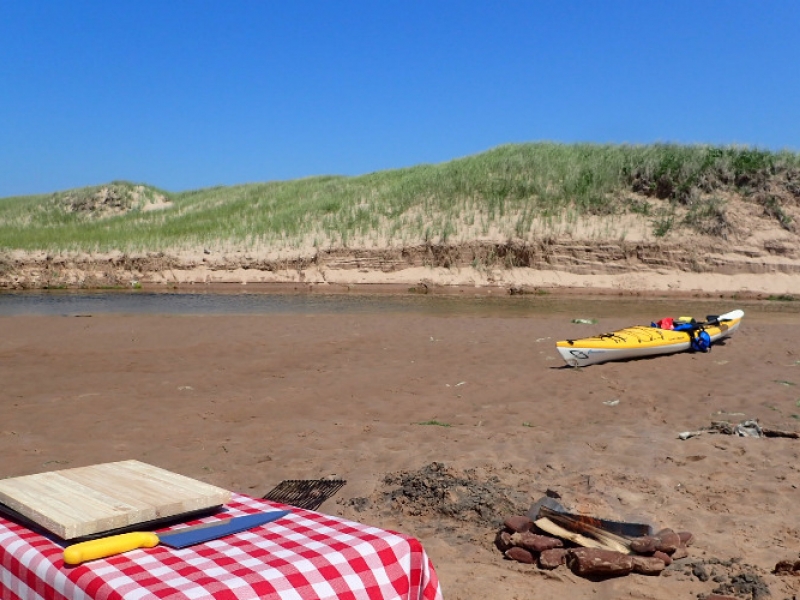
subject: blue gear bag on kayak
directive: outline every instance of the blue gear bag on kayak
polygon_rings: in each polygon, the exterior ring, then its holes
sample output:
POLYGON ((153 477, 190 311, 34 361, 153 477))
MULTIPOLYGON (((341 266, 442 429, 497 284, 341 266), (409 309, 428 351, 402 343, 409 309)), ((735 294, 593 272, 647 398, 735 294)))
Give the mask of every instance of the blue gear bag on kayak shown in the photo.
POLYGON ((709 334, 705 331, 701 330, 694 335, 692 335, 691 342, 691 348, 696 351, 705 352, 709 352, 711 345, 711 339, 709 334))
POLYGON ((695 351, 708 352, 711 346, 711 340, 710 335, 695 323, 677 323, 673 326, 675 331, 685 331, 690 335, 691 349, 695 351))

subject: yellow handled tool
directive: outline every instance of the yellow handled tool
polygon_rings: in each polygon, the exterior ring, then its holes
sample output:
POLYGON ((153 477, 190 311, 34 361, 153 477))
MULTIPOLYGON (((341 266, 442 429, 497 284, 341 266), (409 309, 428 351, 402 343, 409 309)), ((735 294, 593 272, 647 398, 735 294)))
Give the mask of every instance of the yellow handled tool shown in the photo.
POLYGON ((176 548, 183 548, 247 530, 270 522, 289 514, 289 510, 277 510, 246 515, 193 526, 158 534, 150 532, 138 532, 126 533, 78 543, 66 548, 63 554, 64 564, 77 565, 87 561, 103 558, 141 548, 151 548, 161 544, 176 548))
POLYGON ((159 544, 160 540, 159 536, 150 532, 132 532, 79 543, 65 548, 63 557, 66 564, 75 565, 88 561, 115 555, 139 548, 152 548, 159 544))

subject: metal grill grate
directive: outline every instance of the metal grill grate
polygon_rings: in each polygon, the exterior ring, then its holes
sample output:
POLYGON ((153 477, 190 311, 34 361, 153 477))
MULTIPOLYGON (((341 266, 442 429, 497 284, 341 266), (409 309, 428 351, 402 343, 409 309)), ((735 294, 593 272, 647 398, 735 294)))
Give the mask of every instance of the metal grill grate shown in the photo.
POLYGON ((268 500, 310 510, 315 510, 346 484, 346 480, 284 480, 263 497, 268 500))

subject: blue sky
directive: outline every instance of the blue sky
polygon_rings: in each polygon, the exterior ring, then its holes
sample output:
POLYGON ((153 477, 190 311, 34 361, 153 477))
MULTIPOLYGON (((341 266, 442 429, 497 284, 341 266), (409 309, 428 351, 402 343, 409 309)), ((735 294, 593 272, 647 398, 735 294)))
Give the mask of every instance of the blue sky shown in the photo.
POLYGON ((122 179, 152 184, 171 191, 326 174, 351 175, 453 159, 507 143, 537 141, 617 143, 669 142, 746 145, 800 151, 800 3, 793 0, 754 1, 623 1, 549 2, 410 0, 335 1, 87 0, 0 0, 0 197, 47 192, 122 179))

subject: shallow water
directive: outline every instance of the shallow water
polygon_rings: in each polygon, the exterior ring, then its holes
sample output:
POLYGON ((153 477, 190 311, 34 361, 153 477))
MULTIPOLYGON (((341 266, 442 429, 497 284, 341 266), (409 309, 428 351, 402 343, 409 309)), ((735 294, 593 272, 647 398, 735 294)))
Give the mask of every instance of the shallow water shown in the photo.
POLYGON ((561 296, 554 294, 511 296, 506 294, 471 296, 406 294, 324 293, 215 292, 83 291, 45 291, 0 292, 0 316, 33 315, 156 314, 186 315, 287 314, 415 313, 442 316, 473 315, 479 317, 526 317, 554 315, 586 319, 629 317, 643 323, 666 316, 690 315, 699 318, 740 308, 750 317, 763 318, 770 321, 796 322, 800 314, 800 302, 749 301, 661 298, 634 298, 603 296, 561 296))

